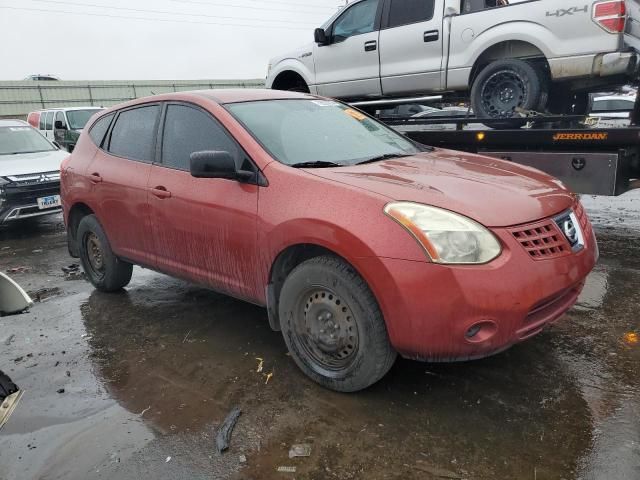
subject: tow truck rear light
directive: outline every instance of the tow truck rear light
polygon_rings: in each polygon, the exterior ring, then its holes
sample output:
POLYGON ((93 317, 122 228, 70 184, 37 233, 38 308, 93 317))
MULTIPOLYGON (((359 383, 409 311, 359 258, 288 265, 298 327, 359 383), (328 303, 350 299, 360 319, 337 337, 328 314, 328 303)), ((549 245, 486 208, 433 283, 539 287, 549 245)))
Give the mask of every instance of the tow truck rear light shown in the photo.
POLYGON ((603 29, 610 33, 620 33, 624 32, 626 23, 626 6, 624 1, 619 0, 594 3, 593 20, 603 29))

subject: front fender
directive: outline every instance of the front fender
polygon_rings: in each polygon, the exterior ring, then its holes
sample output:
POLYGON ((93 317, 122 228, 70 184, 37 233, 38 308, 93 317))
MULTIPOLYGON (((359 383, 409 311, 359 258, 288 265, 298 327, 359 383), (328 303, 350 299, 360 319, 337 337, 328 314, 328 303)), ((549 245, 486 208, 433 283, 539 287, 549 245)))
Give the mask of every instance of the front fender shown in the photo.
POLYGON ((285 58, 272 66, 266 81, 266 88, 271 89, 276 78, 282 73, 286 71, 291 71, 296 73, 302 77, 308 86, 315 84, 315 74, 310 68, 297 58, 285 58))

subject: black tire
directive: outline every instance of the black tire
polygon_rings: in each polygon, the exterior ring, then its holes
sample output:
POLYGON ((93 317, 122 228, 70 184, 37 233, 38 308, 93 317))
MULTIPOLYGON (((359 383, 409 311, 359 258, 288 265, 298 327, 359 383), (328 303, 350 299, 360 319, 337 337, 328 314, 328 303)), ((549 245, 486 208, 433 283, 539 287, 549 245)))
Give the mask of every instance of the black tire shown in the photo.
POLYGON ((5 398, 19 390, 17 386, 12 382, 10 378, 1 371, 0 372, 0 405, 4 400, 5 398))
POLYGON ((295 268, 285 280, 279 299, 279 313, 283 336, 294 361, 305 374, 324 387, 341 392, 354 392, 367 388, 381 379, 391 368, 396 358, 396 353, 390 344, 383 316, 371 291, 360 275, 348 264, 336 257, 322 256, 307 260, 295 268))
POLYGON ((120 290, 130 282, 132 275, 133 265, 116 257, 112 250, 106 235, 95 215, 87 215, 80 221, 76 235, 81 262, 86 275, 90 282, 99 290, 105 292, 114 292, 120 290))
MULTIPOLYGON (((544 110, 547 96, 545 89, 544 74, 535 70, 531 64, 519 59, 506 59, 492 62, 481 71, 474 81, 471 92, 471 103, 476 116, 482 118, 512 118, 516 113, 516 108, 528 110, 544 110)), ((493 128, 503 128, 508 127, 509 123, 503 124, 493 124, 493 128)))

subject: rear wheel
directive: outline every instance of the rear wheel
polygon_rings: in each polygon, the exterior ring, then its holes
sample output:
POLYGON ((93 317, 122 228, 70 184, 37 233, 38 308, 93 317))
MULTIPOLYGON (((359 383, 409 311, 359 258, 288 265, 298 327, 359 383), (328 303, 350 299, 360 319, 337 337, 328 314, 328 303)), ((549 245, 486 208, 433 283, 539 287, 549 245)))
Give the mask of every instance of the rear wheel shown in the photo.
POLYGON ((95 215, 87 215, 80 221, 76 236, 79 248, 80 259, 85 273, 92 284, 99 290, 107 292, 118 291, 131 281, 133 265, 121 260, 114 255, 104 231, 95 215))
POLYGON ((311 259, 296 267, 286 279, 280 297, 280 317, 283 336, 294 360, 304 373, 322 386, 341 392, 352 392, 364 389, 380 380, 393 365, 396 355, 389 341, 383 317, 372 293, 364 281, 352 267, 336 257, 323 256, 311 259))
MULTIPOLYGON (((471 101, 475 115, 482 118, 505 119, 515 117, 518 109, 529 110, 545 110, 547 96, 542 73, 537 73, 530 63, 517 59, 507 59, 493 62, 482 70, 474 82, 471 93, 471 101)), ((510 123, 492 125, 493 127, 500 128, 508 127, 510 123)))

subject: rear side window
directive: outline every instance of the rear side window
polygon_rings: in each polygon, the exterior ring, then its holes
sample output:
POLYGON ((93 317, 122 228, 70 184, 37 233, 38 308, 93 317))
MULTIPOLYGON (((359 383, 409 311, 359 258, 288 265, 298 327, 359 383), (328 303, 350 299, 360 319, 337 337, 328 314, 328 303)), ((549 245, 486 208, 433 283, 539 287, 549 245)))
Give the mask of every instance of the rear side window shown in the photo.
POLYGON ((112 130, 109 146, 109 152, 115 155, 138 161, 148 162, 152 162, 154 157, 156 126, 160 110, 160 105, 153 105, 127 110, 120 113, 112 130))
POLYGON ((435 0, 391 0, 388 21, 388 27, 391 28, 399 26, 427 21, 433 19, 435 4, 435 0))
POLYGON ((47 130, 52 130, 53 128, 53 120, 54 112, 52 111, 50 111, 46 113, 45 128, 47 130))
POLYGON ((165 119, 162 149, 162 164, 167 167, 190 171, 190 155, 195 152, 208 150, 213 151, 227 151, 237 160, 239 156, 239 150, 235 143, 224 129, 208 114, 196 108, 182 105, 168 105, 165 119))
POLYGON ((42 112, 40 113, 39 124, 39 129, 41 130, 45 130, 45 124, 46 112, 42 112))
POLYGON ((111 122, 115 114, 112 113, 101 118, 96 121, 89 132, 89 135, 92 140, 98 147, 102 147, 103 140, 111 122))

